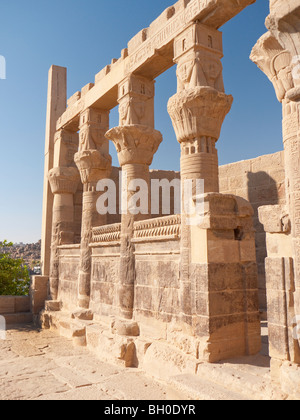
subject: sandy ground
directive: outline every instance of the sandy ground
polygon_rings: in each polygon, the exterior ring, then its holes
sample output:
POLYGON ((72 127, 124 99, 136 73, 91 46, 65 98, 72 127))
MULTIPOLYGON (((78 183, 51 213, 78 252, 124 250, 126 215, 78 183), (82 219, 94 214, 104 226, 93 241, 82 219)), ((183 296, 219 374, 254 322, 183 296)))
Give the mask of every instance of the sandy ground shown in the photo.
MULTIPOLYGON (((6 340, 0 340, 0 400, 7 400, 120 400, 165 400, 174 399, 172 392, 167 385, 159 383, 148 377, 137 369, 126 369, 119 365, 114 365, 102 362, 92 353, 85 348, 74 347, 70 341, 49 330, 38 331, 31 326, 20 326, 6 331, 6 340)), ((183 395, 177 397, 184 399, 183 395)))

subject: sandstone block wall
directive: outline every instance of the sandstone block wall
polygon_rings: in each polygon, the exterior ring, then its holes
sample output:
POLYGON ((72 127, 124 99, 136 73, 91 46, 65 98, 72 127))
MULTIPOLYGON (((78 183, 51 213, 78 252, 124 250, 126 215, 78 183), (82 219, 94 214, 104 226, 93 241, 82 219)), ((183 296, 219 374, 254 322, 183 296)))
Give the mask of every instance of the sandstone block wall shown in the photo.
POLYGON ((30 310, 30 297, 28 296, 1 296, 0 299, 0 315, 10 314, 14 314, 23 312, 29 312, 30 310))
MULTIPOLYGON (((263 226, 258 220, 258 208, 267 205, 285 204, 285 185, 284 152, 280 151, 274 154, 262 156, 250 160, 233 163, 219 167, 220 185, 220 192, 226 194, 233 194, 242 197, 250 202, 254 210, 254 227, 256 231, 256 251, 259 279, 259 290, 260 308, 264 313, 267 307, 266 300, 266 287, 265 260, 267 256, 266 237, 263 226)), ((61 298, 67 306, 75 302, 79 257, 79 248, 68 247, 60 251, 61 298)), ((96 279, 97 271, 102 269, 95 264, 96 270, 92 275, 92 299, 95 309, 99 303, 97 297, 97 288, 101 286, 102 296, 105 296, 107 307, 111 310, 116 304, 113 300, 115 286, 112 287, 118 276, 118 250, 114 249, 112 253, 107 247, 105 251, 106 256, 95 255, 94 263, 98 258, 101 267, 105 261, 105 267, 109 266, 115 275, 108 276, 100 282, 96 279)), ((151 179, 170 179, 179 178, 180 173, 171 171, 151 171, 151 179)), ((120 223, 120 215, 109 215, 109 224, 120 223)), ((118 188, 119 168, 113 168, 112 176, 118 188)), ((144 288, 144 284, 138 286, 144 288)), ((147 312, 150 308, 144 308, 147 312)))
POLYGON ((259 222, 258 215, 258 208, 265 205, 285 204, 285 180, 284 157, 284 152, 282 151, 274 154, 262 156, 249 160, 230 164, 219 167, 220 185, 220 192, 226 194, 233 194, 241 197, 249 201, 253 207, 254 211, 254 227, 256 230, 256 250, 259 279, 259 289, 260 309, 265 312, 267 307, 266 300, 266 287, 265 258, 267 257, 266 236, 263 225, 259 222))

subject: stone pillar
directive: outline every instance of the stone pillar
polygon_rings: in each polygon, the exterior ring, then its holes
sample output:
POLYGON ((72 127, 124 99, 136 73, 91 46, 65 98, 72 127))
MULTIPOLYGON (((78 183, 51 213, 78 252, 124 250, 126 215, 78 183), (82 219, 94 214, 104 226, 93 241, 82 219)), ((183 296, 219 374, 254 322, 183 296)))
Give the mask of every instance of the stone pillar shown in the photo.
MULTIPOLYGON (((225 95, 222 74, 222 37, 221 33, 199 24, 193 24, 176 39, 174 45, 175 61, 177 65, 178 93, 169 100, 168 111, 172 120, 177 139, 181 145, 181 163, 182 201, 185 199, 185 180, 204 180, 204 192, 219 192, 218 157, 216 143, 219 138, 222 125, 226 115, 230 110, 233 100, 231 96, 225 95)), ((188 217, 183 206, 182 213, 181 263, 182 309, 184 315, 191 315, 192 310, 191 293, 191 286, 189 278, 191 244, 190 239, 190 230, 187 221, 188 217)), ((195 183, 193 189, 195 193, 195 183)))
POLYGON ((131 75, 119 86, 120 126, 112 129, 106 133, 106 137, 113 141, 118 153, 119 162, 122 169, 122 211, 120 279, 119 296, 120 318, 132 319, 134 303, 134 284, 135 274, 134 251, 131 241, 133 234, 133 221, 147 219, 150 213, 149 186, 150 182, 149 167, 162 140, 162 134, 154 129, 154 82, 137 76, 131 75), (141 214, 132 199, 138 188, 141 188, 142 201, 148 203, 148 209, 141 214), (132 182, 138 182, 134 186, 132 182))
POLYGON ((222 37, 221 33, 199 24, 193 24, 174 41, 175 62, 177 63, 177 75, 178 85, 177 94, 169 100, 168 108, 178 140, 181 145, 181 173, 183 179, 203 179, 205 192, 219 192, 218 165, 218 156, 216 148, 216 143, 219 138, 222 125, 226 115, 230 110, 233 98, 224 94, 221 59, 222 55, 222 37))
MULTIPOLYGON (((294 65, 298 63, 293 58, 294 50, 293 35, 288 32, 279 32, 275 16, 270 15, 268 22, 272 30, 261 37, 252 51, 251 58, 273 83, 278 100, 282 103, 283 115, 283 140, 285 156, 286 186, 286 205, 279 208, 270 206, 269 211, 265 208, 260 211, 260 218, 268 233, 272 233, 268 242, 268 254, 276 258, 288 257, 292 259, 294 281, 291 292, 294 292, 294 316, 300 313, 300 210, 300 139, 299 132, 300 124, 299 120, 300 104, 300 79, 294 65), (283 245, 278 247, 278 241, 286 244, 284 254, 279 253, 284 249, 283 245), (276 242, 279 252, 273 253, 276 242), (267 211, 270 216, 266 217, 267 211), (281 226, 279 231, 278 224, 281 226)), ((270 341, 279 343, 278 336, 282 338, 292 334, 293 324, 287 324, 277 323, 277 326, 281 325, 285 332, 279 333, 278 327, 273 339, 270 331, 270 341), (289 329, 291 334, 286 334, 289 329)), ((270 268, 273 273, 272 264, 267 263, 266 269, 270 268)), ((287 352, 283 352, 282 357, 286 361, 287 352)), ((268 293, 268 299, 270 304, 272 293, 268 293)), ((276 311, 275 307, 271 304, 270 311, 276 311)), ((271 317, 275 317, 276 313, 270 314, 271 317)), ((298 31, 300 30, 300 21, 298 31)), ((278 357, 280 353, 276 352, 278 357)))
POLYGON ((75 162, 79 170, 84 189, 83 194, 82 219, 81 246, 81 253, 78 286, 78 306, 82 309, 88 309, 90 301, 91 271, 91 251, 90 246, 92 235, 92 228, 106 224, 106 216, 102 216, 97 213, 96 206, 96 202, 99 195, 96 190, 97 183, 101 180, 109 177, 111 170, 111 164, 112 160, 109 154, 109 145, 104 135, 109 126, 109 112, 95 109, 88 109, 80 115, 80 140, 79 151, 75 156, 75 162))
POLYGON ((52 234, 51 251, 50 278, 50 296, 53 301, 58 300, 59 272, 59 253, 58 246, 68 244, 72 244, 74 240, 74 203, 73 198, 78 186, 79 178, 78 170, 73 167, 56 167, 50 171, 48 176, 54 198, 53 209, 52 234))

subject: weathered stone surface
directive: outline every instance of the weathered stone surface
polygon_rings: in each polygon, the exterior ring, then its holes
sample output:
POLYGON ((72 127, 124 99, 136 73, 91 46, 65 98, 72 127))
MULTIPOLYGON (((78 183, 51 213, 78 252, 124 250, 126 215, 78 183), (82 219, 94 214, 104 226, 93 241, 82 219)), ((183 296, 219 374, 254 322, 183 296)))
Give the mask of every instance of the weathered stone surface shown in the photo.
POLYGON ((31 312, 35 315, 36 315, 41 312, 45 305, 45 301, 47 300, 48 294, 48 285, 49 279, 48 277, 40 276, 33 276, 30 291, 30 296, 31 296, 30 300, 31 312))
POLYGON ((93 312, 90 310, 80 310, 73 312, 72 317, 74 319, 90 321, 93 320, 93 312))
POLYGON ((62 310, 61 309, 62 305, 61 301, 55 301, 51 300, 53 301, 46 301, 45 304, 45 310, 50 312, 54 312, 62 310))
POLYGON ((260 222, 264 225, 264 231, 271 233, 289 233, 291 228, 290 220, 286 210, 283 206, 263 206, 258 209, 259 217, 260 222))
POLYGON ((299 54, 300 50, 299 41, 300 22, 299 17, 300 5, 298 1, 287 2, 279 0, 270 1, 270 14, 265 22, 269 31, 261 37, 253 49, 251 58, 273 83, 278 100, 282 103, 283 113, 283 140, 285 152, 286 190, 286 203, 285 208, 278 206, 274 208, 263 208, 260 212, 260 218, 267 232, 268 259, 266 268, 268 280, 268 307, 270 323, 269 329, 270 337, 270 349, 274 374, 280 380, 283 387, 285 382, 284 377, 279 375, 278 365, 284 361, 290 361, 299 362, 298 350, 299 346, 299 340, 293 338, 292 319, 299 311, 299 305, 294 297, 298 295, 299 285, 299 244, 300 223, 299 214, 299 158, 300 154, 299 141, 299 54), (278 271, 273 270, 276 264, 278 271))
POLYGON ((113 322, 111 328, 113 334, 117 334, 123 336, 138 336, 140 335, 140 331, 138 323, 125 320, 120 320, 120 319, 113 322))

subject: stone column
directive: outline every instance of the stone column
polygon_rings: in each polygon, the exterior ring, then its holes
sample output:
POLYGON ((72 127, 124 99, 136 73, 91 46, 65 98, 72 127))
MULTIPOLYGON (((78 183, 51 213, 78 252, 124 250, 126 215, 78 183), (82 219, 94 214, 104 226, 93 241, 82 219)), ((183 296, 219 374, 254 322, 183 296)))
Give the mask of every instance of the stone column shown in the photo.
POLYGON ((132 319, 134 303, 134 284, 135 274, 134 251, 131 241, 133 233, 133 227, 134 221, 148 218, 150 213, 149 186, 150 182, 149 167, 162 140, 162 134, 154 129, 154 82, 131 74, 119 87, 120 121, 120 126, 112 129, 106 133, 106 137, 113 141, 118 153, 119 162, 122 169, 122 211, 120 279, 119 296, 120 318, 132 319), (142 202, 148 202, 148 210, 139 213, 132 199, 138 187, 146 190, 141 192, 142 202), (133 181, 138 183, 133 186, 133 181))
MULTIPOLYGON (((194 181, 193 191, 196 192, 195 187, 196 180, 204 180, 204 193, 219 192, 218 157, 216 143, 219 138, 223 122, 232 105, 233 97, 225 95, 222 74, 222 37, 221 33, 199 24, 193 24, 176 39, 174 45, 175 61, 177 65, 178 93, 169 100, 168 111, 172 120, 177 139, 181 145, 181 165, 182 199, 184 203, 185 191, 185 181, 190 179, 194 181)), ((182 310, 185 315, 190 315, 192 310, 191 293, 191 285, 189 279, 190 255, 191 248, 190 237, 190 231, 187 221, 188 216, 182 208, 182 227, 181 250, 182 262, 181 266, 182 304, 182 310)))
POLYGON ((79 177, 78 170, 73 167, 57 167, 49 171, 48 177, 54 197, 53 210, 52 233, 51 252, 50 275, 50 296, 53 301, 58 300, 59 272, 59 253, 58 246, 68 244, 72 244, 74 240, 74 203, 73 199, 79 182, 79 177))
POLYGON ((96 190, 97 182, 110 176, 112 158, 109 154, 109 145, 104 135, 108 128, 109 124, 109 112, 93 109, 88 109, 81 114, 80 119, 80 140, 79 151, 75 156, 75 162, 79 170, 84 189, 83 194, 82 219, 81 246, 81 253, 79 274, 78 287, 78 306, 82 309, 88 309, 90 301, 91 273, 91 251, 90 246, 92 234, 92 228, 106 224, 106 216, 102 216, 97 213, 96 206, 96 202, 99 195, 96 190))

